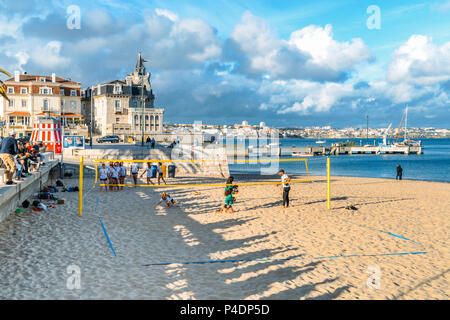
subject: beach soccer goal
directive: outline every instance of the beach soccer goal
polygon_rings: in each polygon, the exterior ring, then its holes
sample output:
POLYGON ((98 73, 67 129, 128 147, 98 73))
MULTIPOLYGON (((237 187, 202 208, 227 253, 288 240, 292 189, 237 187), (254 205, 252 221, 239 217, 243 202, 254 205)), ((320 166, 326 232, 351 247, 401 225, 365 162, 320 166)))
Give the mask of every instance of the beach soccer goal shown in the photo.
POLYGON ((126 183, 114 183, 114 186, 125 187, 155 187, 164 188, 194 186, 194 184, 179 184, 174 181, 195 181, 195 187, 208 186, 226 186, 226 183, 198 183, 198 179, 204 180, 209 177, 219 177, 226 179, 231 175, 243 175, 244 178, 238 180, 247 182, 236 183, 239 185, 253 185, 278 184, 280 181, 266 181, 275 179, 280 169, 284 169, 287 174, 297 177, 290 182, 292 183, 311 182, 308 166, 307 159, 247 159, 209 160, 168 160, 148 159, 144 160, 104 159, 97 159, 95 162, 95 186, 112 186, 109 179, 105 180, 100 180, 101 168, 120 167, 125 167, 127 178, 134 172, 137 172, 138 177, 157 179, 160 171, 162 173, 162 177, 169 180, 163 185, 143 183, 142 182, 136 183, 128 178, 126 183))

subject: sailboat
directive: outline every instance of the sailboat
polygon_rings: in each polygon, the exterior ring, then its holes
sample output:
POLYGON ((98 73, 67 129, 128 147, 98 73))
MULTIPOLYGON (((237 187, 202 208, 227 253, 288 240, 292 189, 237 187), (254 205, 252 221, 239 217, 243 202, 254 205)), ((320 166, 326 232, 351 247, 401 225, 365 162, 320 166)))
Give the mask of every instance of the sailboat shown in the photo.
POLYGON ((421 141, 415 141, 407 139, 407 120, 408 106, 406 106, 404 113, 403 113, 401 121, 399 126, 396 131, 396 136, 395 134, 394 141, 396 141, 392 144, 395 146, 421 146, 421 141), (404 136, 404 140, 401 142, 397 142, 398 139, 400 134, 401 130, 403 130, 404 136), (402 129, 401 127, 404 122, 404 126, 402 129))

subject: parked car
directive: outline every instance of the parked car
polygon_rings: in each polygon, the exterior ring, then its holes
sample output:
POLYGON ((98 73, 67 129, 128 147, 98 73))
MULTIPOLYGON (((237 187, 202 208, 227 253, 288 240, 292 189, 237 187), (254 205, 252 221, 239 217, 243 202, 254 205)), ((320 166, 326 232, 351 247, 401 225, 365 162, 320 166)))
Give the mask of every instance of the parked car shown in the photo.
POLYGON ((120 140, 119 136, 113 135, 109 135, 111 136, 105 136, 97 139, 97 142, 100 143, 110 142, 113 143, 119 143, 120 141, 120 140))

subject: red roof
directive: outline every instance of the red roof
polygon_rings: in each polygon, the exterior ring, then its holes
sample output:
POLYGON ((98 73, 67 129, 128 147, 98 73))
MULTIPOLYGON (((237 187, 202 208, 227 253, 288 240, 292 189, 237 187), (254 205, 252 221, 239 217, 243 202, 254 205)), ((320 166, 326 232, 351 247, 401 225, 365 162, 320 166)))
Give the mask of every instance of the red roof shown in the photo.
POLYGON ((9 113, 6 115, 13 116, 31 116, 31 114, 27 112, 24 112, 17 111, 9 113))
MULTIPOLYGON (((20 82, 32 81, 36 81, 39 82, 41 77, 46 79, 46 83, 52 83, 52 76, 31 75, 27 74, 21 74, 19 77, 20 82)), ((72 81, 70 80, 59 77, 55 77, 56 83, 72 84, 77 85, 81 85, 81 83, 72 81)), ((10 78, 5 81, 15 81, 14 77, 10 78)))

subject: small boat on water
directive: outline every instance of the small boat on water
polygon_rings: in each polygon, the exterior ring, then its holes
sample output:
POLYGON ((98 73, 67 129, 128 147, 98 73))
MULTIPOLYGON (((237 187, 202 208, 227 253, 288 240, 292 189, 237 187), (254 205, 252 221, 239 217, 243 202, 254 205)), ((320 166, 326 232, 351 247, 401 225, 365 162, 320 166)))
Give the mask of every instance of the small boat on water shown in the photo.
POLYGON ((293 152, 292 155, 294 157, 311 157, 315 155, 312 153, 305 153, 297 152, 293 152))
POLYGON ((318 140, 314 143, 319 144, 323 144, 327 142, 324 140, 318 140))

